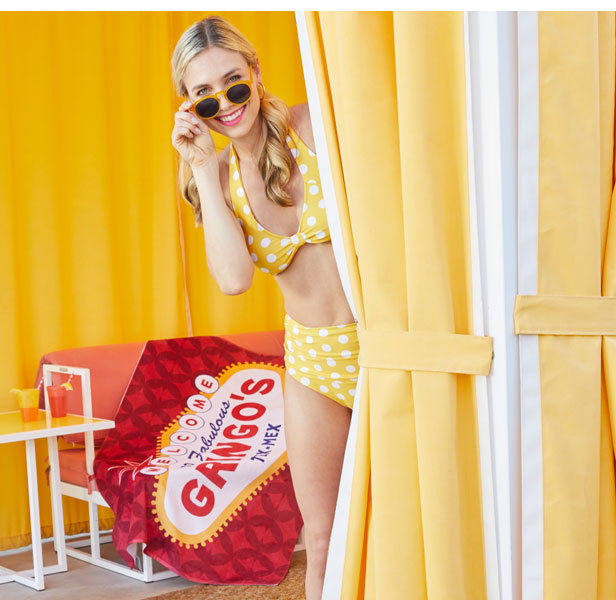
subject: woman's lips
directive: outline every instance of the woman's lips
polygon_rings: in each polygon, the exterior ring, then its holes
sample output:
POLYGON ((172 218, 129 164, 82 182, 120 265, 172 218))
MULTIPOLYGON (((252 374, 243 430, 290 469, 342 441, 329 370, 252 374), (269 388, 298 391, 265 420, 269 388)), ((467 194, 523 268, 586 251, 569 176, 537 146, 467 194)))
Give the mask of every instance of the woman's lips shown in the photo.
POLYGON ((227 120, 223 121, 221 117, 216 117, 216 120, 220 123, 225 126, 232 126, 238 123, 241 119, 246 108, 246 105, 241 107, 241 108, 226 116, 229 116, 233 114, 238 114, 235 118, 231 120, 227 120))

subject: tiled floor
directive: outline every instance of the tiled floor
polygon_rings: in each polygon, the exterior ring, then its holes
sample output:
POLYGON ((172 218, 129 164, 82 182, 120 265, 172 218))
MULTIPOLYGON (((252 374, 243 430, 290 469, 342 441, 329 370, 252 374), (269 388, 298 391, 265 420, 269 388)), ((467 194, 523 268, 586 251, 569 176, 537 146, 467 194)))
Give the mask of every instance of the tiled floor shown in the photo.
MULTIPOLYGON (((140 600, 168 592, 197 585, 183 578, 176 577, 156 582, 146 583, 94 566, 82 561, 68 557, 68 572, 45 576, 45 591, 38 591, 15 582, 0 584, 0 599, 5 600, 74 600, 140 600)), ((15 569, 32 569, 32 558, 31 549, 19 553, 0 556, 0 566, 15 569)), ((43 547, 43 559, 45 565, 55 564, 56 560, 52 542, 46 542, 43 547)), ((101 553, 109 559, 116 553, 111 544, 103 544, 101 553)))

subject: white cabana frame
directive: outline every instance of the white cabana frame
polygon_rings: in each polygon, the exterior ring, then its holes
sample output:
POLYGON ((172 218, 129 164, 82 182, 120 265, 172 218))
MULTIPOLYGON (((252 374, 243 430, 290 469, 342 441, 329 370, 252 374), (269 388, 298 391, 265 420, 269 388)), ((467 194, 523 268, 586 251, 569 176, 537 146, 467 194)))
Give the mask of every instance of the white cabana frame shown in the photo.
MULTIPOLYGON (((487 379, 487 411, 482 408, 481 378, 477 378, 477 395, 481 450, 488 599, 512 600, 520 597, 519 583, 521 546, 520 533, 520 395, 518 369, 518 340, 514 332, 513 311, 517 289, 517 245, 516 232, 517 186, 517 20, 515 12, 467 12, 465 18, 467 45, 467 85, 470 89, 471 111, 469 134, 469 167, 473 163, 477 210, 478 242, 479 251, 473 265, 474 277, 477 273, 475 261, 479 263, 481 286, 473 284, 474 303, 478 294, 483 294, 483 326, 485 334, 493 338, 494 355, 491 372, 487 379), (488 480, 488 450, 492 459, 493 489, 488 480), (485 437, 490 438, 489 449, 485 437), (489 513, 491 504, 495 514, 489 513)), ((482 317, 479 311, 474 309, 475 320, 482 317)))
MULTIPOLYGON (((543 484, 542 427, 538 335, 520 335, 521 420, 521 500, 522 561, 520 578, 523 600, 541 600, 543 596, 543 484)), ((518 176, 519 196, 518 229, 519 295, 537 295, 538 193, 538 138, 539 134, 538 65, 538 15, 536 11, 518 13, 519 107, 519 167, 518 176)))

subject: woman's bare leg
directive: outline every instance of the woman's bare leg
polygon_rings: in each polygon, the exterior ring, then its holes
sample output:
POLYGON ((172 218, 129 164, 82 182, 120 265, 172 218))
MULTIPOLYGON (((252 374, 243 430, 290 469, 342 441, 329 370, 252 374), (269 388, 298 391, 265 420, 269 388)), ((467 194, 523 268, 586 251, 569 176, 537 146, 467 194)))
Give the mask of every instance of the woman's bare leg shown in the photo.
POLYGON ((320 600, 322 592, 329 541, 332 527, 343 459, 351 416, 351 410, 301 384, 287 374, 285 381, 285 434, 290 467, 295 491, 304 522, 307 558, 306 591, 306 600, 320 600))

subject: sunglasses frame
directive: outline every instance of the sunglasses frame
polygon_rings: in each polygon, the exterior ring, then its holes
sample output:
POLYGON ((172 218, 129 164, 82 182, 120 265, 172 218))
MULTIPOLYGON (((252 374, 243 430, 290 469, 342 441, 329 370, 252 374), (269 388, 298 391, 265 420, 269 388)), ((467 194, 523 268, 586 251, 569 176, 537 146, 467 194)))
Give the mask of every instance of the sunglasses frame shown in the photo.
POLYGON ((218 115, 221 109, 221 104, 218 96, 223 95, 232 104, 240 106, 248 102, 252 96, 252 86, 253 80, 252 69, 252 65, 249 65, 249 75, 250 79, 248 80, 235 81, 225 88, 215 93, 200 98, 192 104, 193 105, 188 109, 201 119, 206 120, 212 119, 218 115), (241 84, 249 85, 250 91, 248 98, 242 102, 238 103, 233 102, 227 95, 228 90, 233 87, 241 84), (201 102, 213 98, 218 102, 218 109, 216 113, 210 117, 204 117, 198 114, 196 110, 197 105, 201 102))

